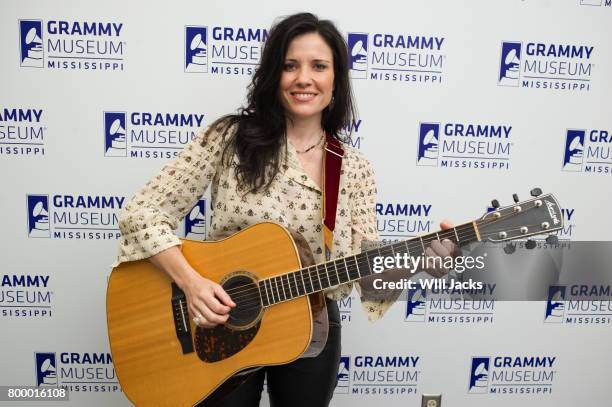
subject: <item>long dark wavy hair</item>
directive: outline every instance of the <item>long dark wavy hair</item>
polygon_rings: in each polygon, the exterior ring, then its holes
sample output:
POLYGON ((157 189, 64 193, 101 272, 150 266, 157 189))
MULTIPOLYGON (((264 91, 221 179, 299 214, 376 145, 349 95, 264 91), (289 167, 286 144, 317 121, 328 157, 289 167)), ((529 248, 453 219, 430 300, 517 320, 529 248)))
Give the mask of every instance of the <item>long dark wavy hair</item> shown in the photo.
POLYGON ((260 64, 253 77, 248 89, 246 106, 239 109, 238 113, 220 118, 210 127, 218 127, 221 123, 226 131, 235 124, 235 132, 227 144, 223 153, 223 162, 231 164, 233 153, 237 154, 239 161, 236 168, 236 174, 239 187, 253 193, 267 189, 275 176, 280 170, 281 151, 286 139, 287 118, 280 100, 279 85, 284 66, 286 53, 292 40, 301 35, 309 33, 318 33, 332 50, 334 71, 334 79, 333 102, 322 111, 321 125, 325 132, 340 140, 345 128, 351 128, 350 124, 356 115, 349 75, 349 62, 346 42, 333 23, 328 20, 320 20, 312 13, 299 13, 284 18, 273 25, 263 49, 260 64))

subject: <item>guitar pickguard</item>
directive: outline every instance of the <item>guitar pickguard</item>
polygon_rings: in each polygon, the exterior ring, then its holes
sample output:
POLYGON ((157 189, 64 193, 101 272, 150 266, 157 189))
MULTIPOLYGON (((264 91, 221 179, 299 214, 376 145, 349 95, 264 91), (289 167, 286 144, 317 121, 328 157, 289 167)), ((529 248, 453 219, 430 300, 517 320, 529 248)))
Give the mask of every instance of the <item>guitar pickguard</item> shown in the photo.
POLYGON ((260 320, 249 329, 241 330, 233 330, 224 325, 218 325, 213 328, 196 328, 195 341, 196 352, 201 361, 210 363, 220 361, 229 357, 237 353, 247 346, 252 341, 259 329, 260 325, 260 320))

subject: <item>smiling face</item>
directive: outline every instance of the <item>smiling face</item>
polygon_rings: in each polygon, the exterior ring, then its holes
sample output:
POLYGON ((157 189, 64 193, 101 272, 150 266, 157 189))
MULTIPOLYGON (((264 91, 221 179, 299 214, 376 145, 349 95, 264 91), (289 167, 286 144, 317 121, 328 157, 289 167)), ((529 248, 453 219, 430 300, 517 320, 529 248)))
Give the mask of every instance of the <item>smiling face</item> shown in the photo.
POLYGON ((300 120, 316 118, 320 119, 322 110, 330 104, 334 87, 334 65, 332 50, 318 33, 307 33, 294 38, 288 48, 285 58, 279 88, 281 102, 287 116, 294 120, 300 120))

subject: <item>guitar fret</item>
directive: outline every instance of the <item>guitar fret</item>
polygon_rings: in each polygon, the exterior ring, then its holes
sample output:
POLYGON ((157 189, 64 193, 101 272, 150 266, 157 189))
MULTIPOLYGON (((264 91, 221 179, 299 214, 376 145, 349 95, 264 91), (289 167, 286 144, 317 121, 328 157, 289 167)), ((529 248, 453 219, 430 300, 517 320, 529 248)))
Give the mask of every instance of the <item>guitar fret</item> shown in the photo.
POLYGON ((289 299, 293 298, 293 293, 290 280, 289 278, 289 274, 286 274, 285 277, 287 280, 287 289, 289 293, 289 299))
POLYGON ((284 285, 282 279, 282 275, 277 277, 280 281, 281 286, 283 294, 283 300, 284 302, 287 298, 284 285))
POLYGON ((423 253, 424 255, 425 253, 425 248, 422 237, 419 237, 420 242, 422 247, 423 253))
POLYGON ((290 275, 294 277, 293 278, 294 282, 290 282, 291 290, 292 294, 292 298, 298 297, 299 295, 299 293, 296 280, 295 277, 295 272, 293 272, 288 275, 288 280, 291 281, 290 276, 290 275))
POLYGON ((285 299, 288 300, 290 297, 291 299, 291 287, 289 284, 285 285, 285 281, 284 281, 283 277, 287 279, 287 284, 289 281, 289 276, 286 274, 281 276, 281 281, 283 284, 283 288, 287 288, 287 291, 285 295, 285 299))
POLYGON ((270 300, 268 294, 267 288, 265 282, 267 280, 263 280, 264 291, 265 291, 267 302, 268 304, 266 305, 270 305, 270 300))
POLYGON ((310 282, 311 289, 310 292, 312 293, 316 291, 315 288, 314 284, 312 280, 312 276, 311 274, 310 267, 307 268, 308 274, 308 278, 310 282))
POLYGON ((352 280, 350 276, 348 264, 346 262, 346 256, 343 260, 345 266, 345 270, 347 275, 347 281, 351 281, 352 280))
POLYGON ((294 280, 297 294, 297 296, 301 296, 303 294, 300 294, 299 289, 299 285, 296 276, 297 272, 294 272, 293 275, 294 280))
POLYGON ((274 295, 274 291, 272 283, 273 282, 269 279, 267 279, 268 283, 270 287, 270 291, 272 296, 273 302, 273 303, 277 303, 277 301, 274 295))
POLYGON ((360 279, 362 276, 358 263, 356 256, 353 256, 353 260, 355 263, 356 268, 360 279))
POLYGON ((315 267, 315 272, 316 272, 319 283, 319 290, 322 289, 323 289, 323 285, 322 285, 319 271, 317 267, 315 265, 314 269, 315 267))
POLYGON ((457 233, 457 229, 455 226, 453 229, 454 231, 457 243, 458 245, 459 243, 459 238, 457 233))
POLYGON ((281 296, 280 295, 280 291, 278 285, 277 277, 273 277, 273 280, 276 288, 277 296, 279 300, 278 302, 281 302, 282 300, 281 296))
POLYGON ((307 288, 304 280, 303 274, 303 270, 300 270, 300 276, 303 284, 304 294, 308 293, 307 292, 307 288))
POLYGON ((341 282, 337 267, 336 261, 333 261, 333 265, 336 272, 336 275, 338 280, 338 284, 342 283, 341 282))

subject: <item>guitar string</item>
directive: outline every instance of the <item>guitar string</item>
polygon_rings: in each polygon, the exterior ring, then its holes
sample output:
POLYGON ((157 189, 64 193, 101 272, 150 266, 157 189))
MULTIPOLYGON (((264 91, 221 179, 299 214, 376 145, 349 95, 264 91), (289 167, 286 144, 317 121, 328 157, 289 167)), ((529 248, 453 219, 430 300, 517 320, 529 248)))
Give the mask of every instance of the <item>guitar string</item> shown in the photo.
MULTIPOLYGON (((246 306, 257 305, 257 309, 261 303, 260 290, 251 283, 249 288, 241 292, 246 294, 234 298, 239 301, 248 301, 245 303, 243 302, 241 309, 250 309, 250 307, 244 307, 246 306), (255 299, 255 303, 251 301, 255 299)), ((280 299, 281 295, 280 294, 281 290, 277 287, 284 288, 292 295, 292 291, 299 293, 298 287, 293 283, 289 279, 287 284, 281 280, 280 284, 276 283, 277 288, 276 290, 277 294, 276 297, 280 299)), ((290 300, 296 297, 287 297, 285 293, 284 298, 279 301, 274 301, 269 305, 272 305, 290 300)), ((489 237, 498 233, 498 231, 494 231, 485 234, 484 237, 489 237)), ((368 265, 367 262, 362 261, 360 262, 356 262, 357 265, 368 265)), ((343 273, 345 273, 350 276, 350 274, 346 268, 343 273)), ((520 230, 520 228, 514 229, 505 229, 510 231, 515 230, 520 230)), ((328 277, 327 278, 329 284, 333 280, 328 277)), ((323 289, 319 289, 312 292, 323 291, 323 289)), ((241 286, 243 288, 249 285, 248 284, 241 286)), ((340 284, 340 282, 337 284, 332 284, 331 286, 340 284)), ((532 227, 537 225, 528 225, 532 227)), ((327 277, 323 277, 324 281, 327 277)), ((314 284, 310 285, 314 288, 314 284)), ((298 295, 303 296, 306 294, 298 295)))
MULTIPOLYGON (((299 294, 298 286, 289 280, 289 274, 300 272, 300 279, 307 278, 311 283, 312 288, 316 285, 312 283, 312 277, 315 276, 315 281, 320 280, 322 274, 318 272, 321 264, 318 264, 299 270, 264 279, 258 281, 268 280, 273 290, 275 288, 271 285, 275 284, 279 299, 281 290, 282 289, 286 289, 292 297, 293 295, 292 290, 295 290, 299 294), (280 278, 281 282, 270 280, 273 278, 280 278), (283 281, 282 276, 286 276, 287 282, 283 281), (307 271, 308 275, 304 275, 303 271, 307 271)), ((334 260, 334 269, 336 269, 337 284, 331 283, 332 279, 326 267, 324 265, 325 273, 322 278, 327 280, 330 287, 341 283, 339 276, 340 273, 350 275, 349 270, 340 263, 340 269, 338 269, 336 262, 343 258, 334 260)), ((243 292, 255 290, 260 291, 258 288, 253 287, 254 283, 249 283, 227 290, 226 292, 234 296, 243 292)), ((461 236, 460 241, 467 236, 476 236, 474 231, 471 228, 471 222, 456 227, 456 229, 461 227, 465 228, 469 226, 469 230, 462 231, 460 234, 461 236)), ((410 248, 407 244, 412 244, 421 251, 422 247, 421 240, 417 241, 411 239, 403 242, 406 245, 410 253, 410 248)), ((349 256, 353 262, 355 262, 358 268, 365 263, 369 268, 368 262, 361 260, 361 262, 357 260, 357 255, 349 256)), ((438 236, 445 238, 444 234, 449 234, 451 238, 455 232, 452 230, 438 231, 438 236)), ((390 246, 403 243, 399 242, 394 244, 384 246, 379 249, 379 255, 381 254, 381 250, 392 250, 390 246)), ((487 237, 498 233, 504 230, 489 231, 487 237)), ((432 239, 430 240, 423 240, 423 244, 428 243, 438 239, 432 239)), ((493 224, 500 219, 500 218, 495 219, 486 223, 493 224)), ((283 290, 284 297, 287 297, 286 293, 283 290)), ((520 228, 515 229, 509 229, 512 230, 519 230, 520 228)), ((320 282, 318 286, 323 286, 320 282)), ((481 220, 481 224, 485 223, 481 220)), ((355 277, 350 280, 356 279, 355 277)), ((334 272, 332 272, 332 278, 334 272)))
MULTIPOLYGON (((324 263, 320 263, 316 265, 308 266, 302 269, 277 276, 273 276, 269 278, 260 280, 258 281, 268 280, 272 278, 279 278, 282 276, 287 276, 292 273, 302 272, 300 278, 302 277, 310 279, 313 277, 321 276, 317 271, 317 267, 321 267, 322 264, 326 264, 327 262, 324 263), (308 272, 308 274, 303 274, 304 270, 308 272)), ((407 245, 410 244, 420 249, 422 248, 421 242, 410 239, 381 247, 379 250, 390 250, 392 245, 394 246, 403 243, 407 245)), ((253 283, 242 285, 225 291, 229 294, 238 294, 240 289, 249 285, 253 285, 253 283)), ((438 232, 438 235, 443 239, 449 237, 455 237, 453 231, 449 232, 448 231, 449 236, 444 236, 447 231, 438 232)), ((352 259, 358 256, 359 254, 356 255, 348 256, 344 258, 340 258, 328 261, 331 262, 336 262, 349 258, 353 261, 358 262, 352 259)), ((471 235, 476 236, 476 235, 472 230, 472 232, 457 234, 464 238, 471 235)), ((426 244, 439 239, 432 239, 430 240, 423 240, 423 244, 426 244)), ((287 288, 288 284, 282 283, 285 288, 287 288)), ((408 247, 408 251, 410 251, 410 247, 408 247)))
MULTIPOLYGON (((444 238, 461 236, 458 240, 460 241, 466 237, 477 236, 473 228, 472 222, 468 222, 453 228, 456 230, 449 229, 442 231, 431 233, 430 235, 437 233, 438 237, 444 238), (459 228, 463 228, 464 230, 459 231, 459 228), (457 230, 457 236, 454 236, 457 230), (443 236, 447 234, 449 236, 443 236)), ((320 278, 317 267, 320 267, 322 263, 321 264, 306 267, 305 269, 294 271, 260 280, 258 281, 270 280, 273 278, 281 278, 281 288, 289 288, 293 286, 290 281, 287 286, 282 280, 282 276, 286 275, 288 279, 289 274, 296 272, 302 272, 301 277, 308 277, 309 281, 313 276, 320 278), (308 275, 303 276, 303 271, 308 269, 308 275), (314 270, 310 270, 312 267, 314 270)), ((516 213, 512 212, 509 214, 495 218, 473 221, 478 225, 483 225, 492 224, 509 217, 516 216, 516 213)), ((438 239, 425 240, 416 238, 403 241, 406 245, 411 244, 418 246, 438 239)), ((241 292, 243 288, 248 286, 250 284, 247 284, 227 290, 226 293, 235 295, 241 292)), ((387 250, 392 246, 403 243, 401 241, 393 244, 384 246, 378 249, 387 250)), ((333 260, 337 261, 351 257, 356 257, 356 255, 355 255, 333 260)), ((499 234, 500 230, 492 232, 499 234)), ((274 285, 279 285, 276 281, 274 285)), ((329 273, 326 269, 326 274, 330 274, 329 273)), ((531 207, 525 210, 533 209, 531 207)))

